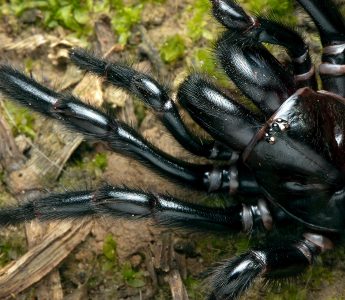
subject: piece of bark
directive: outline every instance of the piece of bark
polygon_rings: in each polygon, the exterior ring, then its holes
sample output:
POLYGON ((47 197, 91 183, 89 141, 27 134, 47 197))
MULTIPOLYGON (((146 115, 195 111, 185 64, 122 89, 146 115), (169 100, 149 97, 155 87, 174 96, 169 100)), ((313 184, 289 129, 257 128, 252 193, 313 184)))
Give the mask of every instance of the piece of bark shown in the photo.
POLYGON ((11 172, 17 169, 19 169, 24 162, 24 158, 22 154, 19 150, 11 133, 11 130, 5 119, 0 115, 0 142, 1 140, 0 147, 0 162, 6 172, 11 172))
POLYGON ((99 55, 100 53, 107 54, 108 51, 116 44, 116 40, 113 31, 111 27, 111 21, 108 16, 104 15, 103 14, 95 23, 95 27, 94 25, 96 39, 96 43, 94 51, 99 55))
MULTIPOLYGON (((83 140, 81 135, 62 129, 61 125, 53 121, 47 120, 44 125, 44 129, 41 133, 33 146, 29 159, 22 168, 18 168, 10 172, 6 182, 13 195, 20 195, 24 202, 30 194, 44 188, 48 180, 54 182, 60 174, 64 165, 75 150, 83 140)), ((13 279, 7 277, 3 277, 0 285, 3 291, 7 291, 6 287, 11 286, 12 282, 16 280, 18 288, 13 293, 18 293, 40 279, 54 269, 74 248, 85 236, 90 232, 90 223, 83 220, 84 228, 77 226, 73 235, 61 235, 57 237, 56 244, 61 240, 66 240, 66 246, 60 255, 49 256, 49 251, 53 250, 53 243, 50 247, 42 248, 42 257, 46 256, 53 261, 45 266, 40 265, 38 260, 36 268, 46 268, 37 273, 32 274, 36 269, 30 270, 31 265, 20 265, 25 262, 21 258, 16 265, 19 270, 12 269, 13 279), (25 277, 20 277, 18 270, 25 273, 27 277, 35 278, 35 280, 26 280, 26 283, 20 282, 20 278, 25 281, 25 277)), ((101 106, 103 103, 103 93, 100 79, 91 79, 88 75, 84 77, 75 88, 74 92, 95 106, 101 106)), ((58 300, 63 298, 63 296, 58 271, 53 271, 44 282, 36 287, 38 299, 53 299, 58 300)), ((35 249, 41 245, 46 244, 47 234, 51 228, 50 224, 42 225, 37 222, 33 222, 26 226, 26 232, 28 245, 31 249, 25 256, 30 254, 32 249, 35 249)), ((111 31, 107 29, 106 23, 100 22, 97 30, 97 38, 100 49, 100 53, 103 53, 105 58, 112 54, 117 48, 111 45, 115 40, 109 36, 111 31), (102 34, 108 36, 102 38, 102 34)), ((71 223, 61 224, 67 232, 74 229, 68 228, 68 224, 72 225, 71 223)), ((17 155, 18 150, 15 149, 9 152, 17 155)), ((7 143, 12 147, 12 143, 7 143)), ((55 229, 59 231, 60 227, 55 229)), ((66 85, 62 85, 66 89, 66 85)))
POLYGON ((152 253, 154 258, 153 262, 155 269, 166 273, 169 272, 172 264, 172 241, 171 243, 172 238, 171 237, 172 233, 168 231, 167 231, 163 233, 162 232, 161 239, 156 242, 152 247, 152 253))
MULTIPOLYGON (((21 195, 22 201, 27 201, 33 191, 38 191, 46 188, 47 182, 55 182, 62 170, 64 165, 75 150, 79 146, 83 139, 81 135, 68 131, 55 121, 45 120, 42 129, 32 148, 30 155, 30 159, 20 168, 9 173, 6 179, 6 183, 13 195, 21 195)), ((62 290, 51 289, 52 286, 58 287, 59 275, 58 271, 53 270, 62 260, 65 256, 51 256, 52 263, 48 264, 49 268, 49 272, 38 272, 36 282, 51 271, 53 272, 50 276, 52 282, 42 284, 37 286, 38 293, 45 296, 37 299, 63 299, 62 290)), ((34 247, 39 243, 45 243, 46 235, 48 226, 36 222, 26 226, 26 234, 29 248, 34 247)), ((97 81, 96 86, 92 91, 94 94, 90 95, 85 94, 85 89, 83 96, 91 102, 95 92, 96 94, 101 88, 97 81)), ((80 88, 86 85, 90 86, 90 81, 88 77, 84 78, 76 87, 75 90, 83 90, 80 88)), ((29 277, 32 272, 36 270, 25 269, 32 266, 24 266, 17 264, 16 266, 29 277)), ((6 291, 8 286, 11 286, 11 281, 5 282, 8 277, 4 277, 0 286, 2 290, 6 291)), ((17 293, 30 286, 23 283, 18 283, 17 293)), ((42 255, 49 255, 49 247, 43 249, 42 255)), ((19 279, 29 282, 24 278, 20 277, 18 272, 12 271, 19 279)), ((98 97, 95 106, 102 104, 98 97)), ((68 254, 72 251, 74 247, 68 247, 68 254)), ((65 239, 61 235, 60 239, 65 239)))
MULTIPOLYGON (((33 192, 38 196, 38 191, 44 188, 48 178, 54 182, 61 172, 64 165, 76 148, 78 147, 82 140, 81 136, 75 134, 67 131, 63 132, 60 125, 50 121, 46 121, 43 131, 39 139, 35 141, 35 145, 31 152, 30 158, 21 169, 15 171, 9 174, 7 184, 12 194, 27 200, 33 192)), ((37 248, 42 250, 41 257, 32 256, 33 261, 30 265, 20 259, 15 266, 18 270, 11 269, 13 277, 3 277, 0 281, 1 290, 5 297, 7 289, 13 286, 13 281, 16 288, 12 293, 17 294, 50 273, 49 277, 43 282, 36 287, 37 294, 36 295, 38 299, 52 299, 59 300, 63 298, 58 271, 53 269, 81 242, 77 239, 84 236, 84 229, 80 236, 77 228, 75 234, 76 240, 67 234, 66 237, 62 235, 57 235, 55 243, 66 242, 65 252, 60 249, 54 249, 54 243, 45 248, 37 248), (45 261, 44 257, 51 262, 46 265, 41 264, 39 259, 45 261), (22 272, 27 275, 25 277, 21 276, 22 272)), ((37 246, 44 245, 47 238, 47 230, 50 226, 34 222, 25 225, 28 244, 30 250, 26 255, 30 254, 32 249, 36 249, 37 246)), ((58 227, 56 230, 61 231, 58 227)))
POLYGON ((174 269, 170 271, 168 275, 168 280, 173 300, 188 300, 188 295, 186 289, 184 285, 181 277, 180 274, 177 269, 174 269))
POLYGON ((139 49, 141 53, 146 55, 157 73, 158 73, 160 78, 167 78, 169 74, 167 69, 160 56, 158 51, 148 34, 147 31, 144 26, 139 26, 142 42, 139 46, 139 49))
MULTIPOLYGON (((38 244, 32 248, 18 260, 9 264, 0 270, 0 299, 6 299, 11 298, 40 280, 59 264, 80 242, 84 240, 91 230, 92 222, 85 220, 76 220, 74 221, 60 221, 50 226, 50 230, 46 234, 43 240, 38 244)), ((53 276, 53 282, 46 283, 51 291, 47 299, 62 299, 62 294, 55 289, 59 284, 59 279, 53 276)))

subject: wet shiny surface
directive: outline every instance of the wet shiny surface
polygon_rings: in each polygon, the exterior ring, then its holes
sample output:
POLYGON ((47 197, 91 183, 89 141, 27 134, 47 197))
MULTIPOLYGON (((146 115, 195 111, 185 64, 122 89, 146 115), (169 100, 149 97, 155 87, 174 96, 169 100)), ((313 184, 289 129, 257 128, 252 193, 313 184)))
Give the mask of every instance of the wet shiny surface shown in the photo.
POLYGON ((247 109, 232 99, 214 85, 198 74, 191 74, 188 78, 181 86, 178 94, 178 98, 180 102, 186 109, 195 121, 201 126, 217 140, 222 142, 226 145, 235 150, 243 150, 255 134, 257 129, 261 127, 260 123, 256 120, 254 115, 247 109))
POLYGON ((242 31, 253 25, 253 21, 244 11, 240 6, 233 1, 229 0, 210 0, 213 5, 213 13, 217 20, 226 27, 238 31, 242 31))
POLYGON ((264 138, 264 134, 267 130, 269 124, 259 132, 253 142, 246 150, 244 156, 246 163, 254 172, 259 183, 263 187, 268 199, 278 204, 292 215, 301 220, 319 227, 323 227, 331 229, 340 229, 345 227, 345 199, 343 189, 345 185, 345 146, 343 134, 345 130, 345 99, 328 93, 317 93, 309 89, 301 89, 286 101, 272 117, 271 120, 279 118, 289 121, 289 130, 274 133, 276 139, 274 144, 267 143, 264 138))
POLYGON ((177 107, 169 95, 169 89, 147 74, 133 70, 131 67, 125 66, 118 63, 106 63, 100 59, 94 56, 82 49, 71 49, 70 56, 73 62, 80 68, 104 77, 108 82, 117 87, 121 87, 131 94, 135 95, 139 99, 148 107, 154 110, 157 116, 179 143, 189 151, 197 155, 213 159, 227 160, 231 157, 232 151, 225 146, 212 140, 197 136, 187 127, 181 118, 177 107))
POLYGON ((338 42, 345 41, 345 22, 339 11, 336 7, 334 3, 330 1, 320 0, 297 0, 305 9, 310 14, 314 21, 317 26, 320 33, 321 40, 325 46, 334 42, 338 42))
POLYGON ((217 57, 229 78, 236 84, 238 88, 262 110, 267 117, 271 116, 280 106, 295 90, 295 86, 293 77, 289 75, 279 62, 261 45, 249 46, 242 44, 234 46, 231 33, 225 33, 218 42, 216 48, 217 57))

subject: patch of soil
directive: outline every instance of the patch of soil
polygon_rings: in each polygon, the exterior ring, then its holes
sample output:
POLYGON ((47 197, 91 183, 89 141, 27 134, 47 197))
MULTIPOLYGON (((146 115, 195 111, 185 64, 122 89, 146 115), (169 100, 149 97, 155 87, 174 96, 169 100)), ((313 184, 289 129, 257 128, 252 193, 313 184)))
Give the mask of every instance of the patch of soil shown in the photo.
MULTIPOLYGON (((65 299, 170 299, 174 294, 176 299, 187 299, 185 293, 187 288, 190 299, 200 299, 202 294, 200 286, 201 274, 214 262, 234 255, 238 250, 238 239, 228 235, 211 235, 175 229, 168 229, 158 226, 151 220, 137 220, 115 219, 108 216, 95 219, 91 232, 85 241, 81 243, 59 267, 64 295, 65 299), (106 257, 104 248, 105 242, 110 235, 114 239, 116 255, 113 260, 106 257)), ((150 169, 135 161, 118 154, 107 152, 108 165, 101 178, 97 177, 92 183, 105 181, 109 184, 145 190, 154 193, 168 194, 197 203, 203 203, 207 197, 205 193, 192 190, 188 187, 179 185, 168 179, 160 177, 150 169)), ((163 5, 147 4, 143 13, 143 23, 154 46, 159 47, 165 38, 176 33, 186 36, 186 24, 190 15, 186 10, 193 0, 180 1, 167 0, 163 5)), ((61 87, 64 76, 68 69, 65 57, 58 55, 59 51, 53 49, 49 42, 34 49, 0 50, 1 57, 15 66, 23 66, 23 62, 29 59, 35 62, 32 66, 32 72, 39 80, 57 88, 61 87)), ((166 130, 151 113, 147 112, 146 116, 138 130, 156 146, 175 157, 194 162, 205 162, 182 149, 166 130)), ((322 282, 317 289, 303 278, 296 288, 306 289, 306 299, 345 299, 345 284, 342 279, 345 274, 343 262, 334 263, 327 270, 332 274, 330 282, 322 282)), ((26 39, 39 34, 45 37, 51 36, 62 40, 64 31, 47 32, 35 27, 24 27, 19 36, 15 37, 5 18, 0 25, 0 44, 26 39)), ((122 119, 132 123, 136 127, 137 123, 132 98, 124 101, 110 103, 117 108, 122 119)), ((176 83, 187 74, 184 63, 178 62, 172 66, 167 66, 170 79, 179 78, 172 84, 172 89, 176 89, 176 83)), ((253 290, 242 299, 274 299, 269 292, 253 290)), ((114 52, 111 58, 117 60, 133 56, 135 61, 140 58, 136 50, 114 52)), ((34 298, 36 294, 35 287, 18 295, 18 299, 34 298)), ((82 74, 72 70, 69 83, 70 88, 76 84, 73 80, 82 78, 82 74)), ((67 167, 65 172, 78 179, 90 175, 89 171, 76 175, 67 167)), ((277 299, 284 299, 284 290, 273 292, 277 299)), ((1 233, 1 237, 8 238, 13 228, 1 233)), ((96 143, 95 152, 104 151, 104 147, 96 143)), ((97 41, 92 41, 96 51, 104 52, 101 47, 97 48, 97 41)), ((24 239, 22 227, 17 228, 24 239)), ((122 93, 116 93, 116 97, 125 97, 122 93)), ((103 31, 106 36, 110 31, 103 31)), ((320 49, 314 44, 313 49, 320 49)), ((144 61, 151 68, 149 61, 144 61)), ((91 155, 86 151, 83 155, 91 155)), ((47 283, 46 290, 51 287, 47 283)), ((188 125, 192 122, 187 118, 188 125)))

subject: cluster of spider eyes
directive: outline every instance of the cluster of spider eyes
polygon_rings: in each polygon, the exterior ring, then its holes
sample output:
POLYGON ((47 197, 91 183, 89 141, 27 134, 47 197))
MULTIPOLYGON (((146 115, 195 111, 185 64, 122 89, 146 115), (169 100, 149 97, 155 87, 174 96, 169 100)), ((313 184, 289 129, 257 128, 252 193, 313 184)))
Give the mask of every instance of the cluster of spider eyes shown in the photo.
POLYGON ((269 144, 273 144, 277 141, 276 140, 275 134, 279 132, 283 132, 290 128, 289 122, 283 119, 279 118, 277 119, 275 119, 272 124, 271 124, 269 129, 268 132, 265 133, 265 139, 269 144))

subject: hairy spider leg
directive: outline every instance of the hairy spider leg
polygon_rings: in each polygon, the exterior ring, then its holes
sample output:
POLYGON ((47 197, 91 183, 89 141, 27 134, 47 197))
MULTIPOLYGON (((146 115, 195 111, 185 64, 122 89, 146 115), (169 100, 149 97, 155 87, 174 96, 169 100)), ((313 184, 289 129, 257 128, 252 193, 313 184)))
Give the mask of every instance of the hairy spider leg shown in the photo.
MULTIPOLYGON (((242 152, 252 139, 258 130, 262 126, 255 115, 242 105, 232 99, 202 75, 196 73, 192 74, 180 85, 177 96, 180 103, 188 112, 193 119, 214 138, 240 153, 242 152)), ((229 185, 231 195, 237 192, 244 193, 260 194, 260 190, 252 173, 242 162, 242 159, 240 159, 229 168, 232 175, 229 185)))
POLYGON ((334 2, 329 0, 297 0, 309 14, 312 18, 318 29, 323 47, 322 63, 320 66, 319 71, 324 89, 342 96, 345 97, 345 20, 334 2))
POLYGON ((56 119, 66 126, 76 131, 81 133, 88 138, 105 143, 111 150, 131 156, 155 170, 160 174, 184 184, 187 184, 197 189, 205 189, 210 192, 214 192, 218 191, 227 192, 234 184, 243 187, 247 186, 252 187, 247 191, 250 193, 259 193, 255 179, 249 176, 247 171, 242 172, 239 168, 235 173, 230 169, 228 165, 215 167, 210 164, 195 164, 186 162, 175 158, 163 152, 154 146, 137 133, 133 128, 117 120, 108 114, 103 112, 96 108, 84 103, 77 98, 69 94, 58 93, 47 88, 16 70, 8 66, 0 66, 0 90, 11 99, 46 116, 56 119))
POLYGON ((106 79, 106 81, 113 85, 124 89, 137 97, 153 110, 165 126, 178 142, 186 149, 192 153, 201 156, 211 159, 229 160, 232 155, 232 151, 223 145, 213 140, 207 140, 197 136, 190 131, 183 122, 175 104, 169 95, 168 89, 160 84, 153 78, 143 73, 136 71, 130 67, 115 63, 110 63, 100 59, 88 53, 82 49, 71 49, 70 54, 71 60, 80 68, 98 75, 106 79))
POLYGON ((234 35, 227 31, 223 35, 217 42, 216 53, 221 65, 229 77, 244 94, 265 114, 266 118, 270 117, 290 95, 294 93, 295 89, 295 85, 293 79, 282 66, 264 46, 260 45, 245 45, 247 44, 236 45, 233 39, 234 35))
POLYGON ((332 0, 297 0, 300 4, 309 14, 312 18, 316 25, 319 31, 320 36, 323 46, 332 45, 336 45, 345 42, 345 23, 344 19, 339 10, 335 4, 332 0))
POLYGON ((212 291, 208 298, 210 300, 222 300, 235 299, 243 293, 253 282, 257 278, 261 276, 268 280, 278 278, 282 278, 290 276, 294 276, 303 272, 313 263, 318 255, 322 252, 333 248, 332 242, 326 237, 317 234, 305 233, 300 240, 275 246, 269 246, 259 249, 251 250, 233 259, 228 260, 219 267, 215 269, 210 278, 211 290, 212 291))
MULTIPOLYGON (((34 80, 8 66, 0 66, 0 90, 5 94, 20 104, 37 111, 46 116, 57 119, 63 124, 76 131, 81 133, 88 138, 106 143, 111 150, 130 155, 167 177, 200 189, 204 188, 208 189, 210 184, 208 175, 212 172, 213 166, 208 164, 202 165, 188 163, 177 159, 161 151, 148 142, 129 126, 117 120, 111 116, 89 105, 84 103, 77 98, 71 95, 57 93, 43 86, 34 80)), ((228 184, 229 176, 223 175, 220 180, 223 181, 219 186, 228 184)))
MULTIPOLYGON (((216 140, 240 153, 242 152, 262 125, 257 119, 258 117, 242 105, 238 103, 218 88, 209 80, 202 75, 193 72, 181 85, 178 90, 177 97, 179 102, 187 111, 196 123, 202 127, 207 132, 216 140)), ((261 193, 256 181, 249 169, 243 164, 240 158, 229 167, 230 173, 232 176, 229 183, 230 193, 257 194, 261 193)))
POLYGON ((246 147, 258 130, 262 126, 254 114, 242 105, 235 101, 222 91, 201 74, 193 73, 180 85, 177 96, 180 103, 186 109, 193 119, 213 137, 236 151, 241 152, 246 147))
MULTIPOLYGON (((62 193, 49 195, 45 197, 34 199, 19 205, 0 209, 0 226, 12 225, 37 219, 41 221, 66 219, 71 218, 78 218, 88 216, 102 216, 107 215, 113 217, 123 217, 134 220, 144 218, 153 218, 159 225, 169 226, 222 231, 231 232, 238 232, 242 230, 250 231, 254 227, 262 225, 262 216, 259 208, 255 205, 248 206, 240 204, 222 208, 204 206, 186 202, 167 195, 155 194, 145 192, 138 190, 116 187, 107 185, 97 190, 92 190, 62 193)), ((261 207, 267 211, 265 204, 261 203, 261 207)))
POLYGON ((271 20, 258 16, 256 17, 248 15, 238 4, 231 0, 211 0, 213 7, 213 14, 219 22, 233 33, 233 40, 237 45, 255 43, 253 44, 264 43, 268 43, 283 46, 287 51, 292 61, 293 70, 295 83, 297 88, 306 87, 310 87, 317 90, 317 85, 314 66, 313 66, 309 52, 309 47, 298 33, 290 28, 276 21, 271 20))

